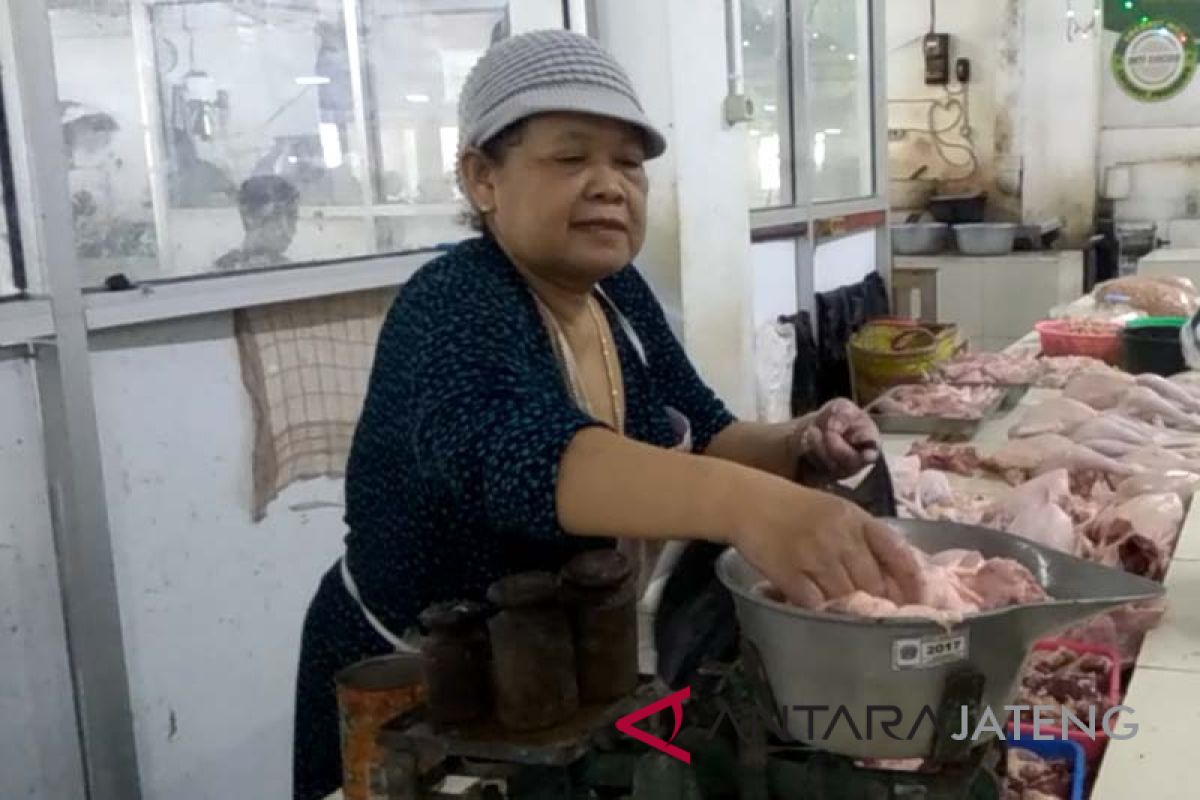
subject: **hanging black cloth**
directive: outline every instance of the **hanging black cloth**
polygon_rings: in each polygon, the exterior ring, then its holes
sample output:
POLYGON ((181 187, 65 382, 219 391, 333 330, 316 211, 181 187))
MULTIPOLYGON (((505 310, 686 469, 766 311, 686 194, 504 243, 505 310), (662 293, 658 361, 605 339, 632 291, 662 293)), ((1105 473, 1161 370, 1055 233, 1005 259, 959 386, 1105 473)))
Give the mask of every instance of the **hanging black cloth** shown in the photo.
POLYGON ((792 417, 799 417, 819 408, 820 402, 817 390, 817 374, 819 359, 817 346, 812 327, 811 316, 808 312, 801 311, 797 314, 779 318, 781 323, 791 325, 795 331, 796 355, 792 369, 792 378, 790 398, 790 409, 792 417))
MULTIPOLYGON (((701 666, 709 662, 730 662, 737 658, 739 633, 732 596, 716 576, 714 563, 724 550, 724 546, 707 542, 694 542, 687 546, 664 587, 654 624, 654 637, 658 658, 658 674, 669 687, 677 689, 689 684, 701 666)), ((891 477, 883 457, 853 490, 836 483, 821 488, 855 503, 875 517, 896 517, 897 510, 891 477)))
POLYGON ((885 283, 879 273, 875 272, 867 276, 862 282, 817 295, 818 347, 817 388, 819 401, 823 403, 838 397, 853 397, 852 384, 847 348, 850 339, 869 319, 889 315, 890 303, 885 283))

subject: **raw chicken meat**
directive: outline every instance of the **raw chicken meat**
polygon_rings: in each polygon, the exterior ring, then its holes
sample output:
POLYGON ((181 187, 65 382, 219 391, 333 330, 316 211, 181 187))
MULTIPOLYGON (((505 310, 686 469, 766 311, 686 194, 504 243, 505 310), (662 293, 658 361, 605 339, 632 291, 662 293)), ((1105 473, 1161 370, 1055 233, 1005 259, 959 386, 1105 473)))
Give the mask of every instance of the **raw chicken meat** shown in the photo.
POLYGON ((1080 485, 1092 485, 1096 474, 1124 477, 1132 475, 1140 470, 1107 457, 1057 434, 1046 434, 1023 439, 1010 440, 994 453, 983 459, 983 467, 999 475, 1011 484, 1017 485, 1031 477, 1058 469, 1065 469, 1073 475, 1080 474, 1086 478, 1080 485))
POLYGON ((1039 388, 1062 389, 1076 376, 1086 372, 1098 372, 1115 371, 1101 360, 1082 356, 1061 356, 1059 357, 1044 357, 1039 360, 1041 372, 1036 384, 1039 388))
POLYGON ((1125 500, 1145 494, 1158 494, 1175 493, 1185 505, 1189 503, 1192 497, 1200 487, 1200 474, 1176 470, 1149 472, 1128 478, 1116 487, 1116 500, 1125 500))
POLYGON ((1116 503, 1101 511, 1094 520, 1082 529, 1094 548, 1093 560, 1110 567, 1121 567, 1131 573, 1158 580, 1164 578, 1184 517, 1184 506, 1178 495, 1174 493, 1142 495, 1116 503))
MULTIPOLYGON (((1111 657, 1091 652, 1079 652, 1063 647, 1052 650, 1035 650, 1026 665, 1015 704, 1041 708, 1040 716, 1056 729, 1061 728, 1060 720, 1064 709, 1079 719, 1087 721, 1094 707, 1096 719, 1100 719, 1110 706, 1109 694, 1113 673, 1120 667, 1111 657)), ((1028 723, 1033 721, 1027 716, 1023 720, 1028 723)))
POLYGON ((1071 494, 1069 472, 1059 469, 1047 473, 1009 490, 996 499, 985 511, 982 521, 985 525, 1025 538, 1030 541, 1072 555, 1083 555, 1083 540, 1077 534, 1075 528, 1076 521, 1072 515, 1079 500, 1071 494))
POLYGON ((1114 410, 1105 412, 1078 424, 1068 434, 1073 441, 1091 447, 1093 441, 1114 440, 1136 445, 1157 445, 1180 451, 1200 451, 1200 438, 1194 434, 1170 430, 1143 420, 1130 417, 1114 410))
POLYGON ((1071 796, 1072 777, 1070 764, 1064 759, 1043 759, 1030 751, 1011 746, 1006 753, 1006 767, 1002 800, 1068 800, 1071 796))
POLYGON ((981 468, 981 460, 975 447, 925 441, 913 443, 909 451, 909 455, 919 457, 922 469, 935 469, 968 477, 976 475, 981 468))
POLYGON ((1132 449, 1120 457, 1121 462, 1133 467, 1139 471, 1159 472, 1165 470, 1179 471, 1200 474, 1200 458, 1191 458, 1184 453, 1152 445, 1132 449))
POLYGON ((1153 390, 1142 386, 1135 386, 1126 390, 1117 406, 1120 412, 1131 417, 1142 419, 1155 424, 1164 424, 1181 430, 1200 431, 1200 416, 1189 414, 1184 412, 1153 390))
POLYGON ((1074 521, 1070 515, 1057 505, 1047 505, 1039 507, 1030 507, 1019 513, 1007 527, 1007 532, 1020 536, 1034 543, 1071 555, 1082 555, 1082 540, 1076 534, 1074 521))
POLYGON ((932 417, 961 420, 979 420, 992 404, 1002 396, 1001 390, 991 387, 958 387, 941 384, 900 386, 877 400, 871 409, 879 413, 916 417, 932 417))
POLYGON ((1158 626, 1166 609, 1164 601, 1148 601, 1150 602, 1129 604, 1098 615, 1062 633, 1062 637, 1075 641, 1101 645, 1113 649, 1121 656, 1122 668, 1133 665, 1146 633, 1158 626))
MULTIPOLYGON (((1045 602, 1049 596, 1027 568, 1014 560, 1002 558, 984 558, 978 551, 950 550, 929 556, 914 548, 913 551, 922 567, 922 589, 918 603, 906 605, 858 591, 847 596, 826 601, 814 610, 873 618, 924 618, 948 627, 973 614, 1013 605, 1045 602)), ((754 588, 758 593, 777 602, 784 602, 782 593, 765 581, 754 588)))
POLYGON ((1154 391, 1181 411, 1190 414, 1200 414, 1200 395, 1188 388, 1153 373, 1140 374, 1136 379, 1138 384, 1154 391))
POLYGON ((1200 371, 1186 371, 1173 376, 1168 380, 1178 385, 1193 392, 1200 392, 1200 371))
POLYGON ((960 384, 1016 385, 1027 385, 1035 382, 1041 371, 1041 365, 1033 356, 1002 353, 973 353, 956 358, 944 364, 938 370, 934 378, 947 383, 960 384))
POLYGON ((1083 372, 1075 377, 1064 387, 1064 396, 1078 401, 1099 411, 1103 411, 1118 406, 1130 388, 1135 385, 1134 377, 1125 373, 1112 370, 1083 372))
POLYGON ((1045 434, 1068 434, 1078 426, 1097 417, 1099 412, 1081 402, 1065 397, 1054 397, 1029 408, 1023 415, 1019 422, 1009 430, 1009 438, 1023 438, 1045 434))

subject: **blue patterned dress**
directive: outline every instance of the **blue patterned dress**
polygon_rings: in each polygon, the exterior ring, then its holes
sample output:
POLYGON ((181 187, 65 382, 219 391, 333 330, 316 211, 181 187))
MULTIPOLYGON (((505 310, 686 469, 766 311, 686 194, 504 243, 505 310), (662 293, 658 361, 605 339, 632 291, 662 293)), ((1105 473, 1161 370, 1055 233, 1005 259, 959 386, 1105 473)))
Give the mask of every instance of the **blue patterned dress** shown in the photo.
MULTIPOLYGON (((567 388, 541 318, 526 283, 494 241, 485 237, 466 241, 422 268, 401 290, 381 330, 372 375, 347 468, 346 562, 365 604, 389 630, 400 634, 415 624, 419 612, 432 603, 459 598, 482 599, 489 584, 507 574, 532 569, 558 570, 572 555, 587 547, 612 546, 613 542, 569 536, 557 524, 554 486, 561 456, 576 432, 599 423, 579 410, 567 388)), ((644 365, 610 308, 606 308, 621 362, 626 396, 626 436, 657 446, 673 447, 676 436, 665 407, 672 406, 689 419, 697 452, 735 418, 701 380, 667 325, 663 309, 632 265, 600 284, 631 324, 646 351, 644 365)), ((339 731, 333 675, 357 660, 390 652, 393 648, 372 629, 345 588, 336 565, 324 577, 306 616, 297 684, 294 753, 294 797, 298 800, 321 798, 340 787, 339 731)))

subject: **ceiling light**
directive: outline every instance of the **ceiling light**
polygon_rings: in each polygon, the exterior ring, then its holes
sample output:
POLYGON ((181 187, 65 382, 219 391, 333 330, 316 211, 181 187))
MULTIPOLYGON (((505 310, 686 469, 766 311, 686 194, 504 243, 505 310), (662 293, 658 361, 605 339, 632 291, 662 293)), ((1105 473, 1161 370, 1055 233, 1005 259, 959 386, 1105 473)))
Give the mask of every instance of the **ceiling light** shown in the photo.
POLYGON ((408 102, 415 103, 426 103, 430 102, 430 96, 425 94, 409 94, 404 96, 408 102))
POLYGON ((312 75, 310 76, 300 76, 295 78, 295 83, 302 86, 311 86, 326 85, 331 83, 331 78, 324 76, 320 76, 312 75))

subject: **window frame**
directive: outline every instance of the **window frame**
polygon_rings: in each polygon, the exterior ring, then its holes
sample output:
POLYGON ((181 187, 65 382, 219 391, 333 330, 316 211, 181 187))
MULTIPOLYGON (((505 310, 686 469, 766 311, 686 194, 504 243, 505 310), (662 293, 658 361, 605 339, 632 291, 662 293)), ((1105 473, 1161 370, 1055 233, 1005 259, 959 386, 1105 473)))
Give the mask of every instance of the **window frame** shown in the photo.
MULTIPOLYGON (((88 331, 233 310, 249 306, 343 294, 369 288, 399 284, 441 251, 434 247, 381 254, 375 253, 334 260, 301 262, 229 274, 201 274, 140 280, 133 289, 117 291, 83 284, 80 275, 72 276, 72 283, 78 283, 88 331)), ((23 251, 29 289, 26 295, 0 301, 0 343, 25 341, 54 334, 50 309, 51 281, 41 270, 79 269, 75 258, 64 264, 48 264, 37 250, 38 237, 32 235, 33 218, 43 210, 35 201, 29 148, 35 139, 30 130, 57 130, 58 119, 27 120, 21 117, 22 104, 15 93, 32 85, 57 95, 57 76, 27 76, 19 74, 15 42, 51 39, 48 14, 26 16, 9 10, 13 0, 0 0, 0 64, 13 66, 0 71, 5 83, 17 196, 21 211, 23 251)), ((514 33, 543 26, 555 19, 562 27, 587 33, 591 11, 587 0, 509 0, 514 33)), ((156 90, 145 93, 142 112, 152 123, 147 133, 149 158, 161 158, 165 152, 159 120, 154 116, 158 103, 156 90)), ((151 7, 173 0, 133 0, 130 8, 134 42, 149 41, 151 7)), ((150 175, 157 236, 169 236, 165 227, 166 195, 165 176, 150 175)), ((359 46, 351 42, 352 72, 364 79, 354 81, 355 87, 366 88, 359 46)), ((144 89, 157 87, 153 64, 139 63, 136 68, 144 89)), ((352 10, 346 20, 356 24, 365 0, 342 0, 343 8, 352 10)), ((166 237, 159 239, 160 263, 170 251, 166 237)), ((359 107, 360 122, 370 110, 359 107)), ((368 159, 375 157, 368 147, 368 159)))
POLYGON ((796 240, 796 275, 797 309, 815 316, 815 254, 817 245, 828 239, 871 228, 876 229, 876 267, 889 287, 891 280, 891 241, 888 221, 887 112, 887 57, 884 0, 867 0, 871 47, 870 60, 873 194, 865 197, 820 201, 813 201, 810 190, 814 165, 811 147, 812 114, 811 107, 812 88, 808 54, 810 37, 807 21, 807 11, 812 0, 791 0, 788 8, 791 40, 789 56, 792 76, 791 118, 794 135, 791 156, 793 160, 794 202, 788 206, 750 210, 751 237, 754 243, 784 240, 796 240))

